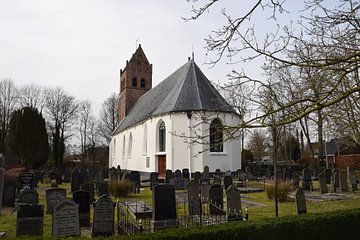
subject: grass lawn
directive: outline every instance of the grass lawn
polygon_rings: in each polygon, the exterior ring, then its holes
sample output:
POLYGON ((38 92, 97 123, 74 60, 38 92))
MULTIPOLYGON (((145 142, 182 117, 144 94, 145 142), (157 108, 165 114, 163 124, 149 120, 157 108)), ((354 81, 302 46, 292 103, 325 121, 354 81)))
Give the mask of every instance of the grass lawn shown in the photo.
MULTIPOLYGON (((253 202, 264 204, 264 206, 253 207, 248 209, 249 217, 249 221, 255 221, 266 218, 271 218, 275 216, 274 212, 274 203, 272 200, 268 200, 265 192, 258 193, 254 193, 246 194, 246 196, 242 195, 244 199, 253 202)), ((360 198, 356 199, 321 202, 314 202, 306 201, 307 207, 309 213, 317 213, 326 212, 344 209, 360 208, 360 198)), ((0 217, 0 231, 5 231, 9 237, 15 237, 16 231, 16 212, 11 212, 11 208, 4 208, 0 217)), ((129 197, 117 199, 113 198, 113 201, 127 201, 132 200, 143 201, 147 203, 147 205, 151 206, 152 197, 150 189, 147 187, 138 194, 130 194, 129 197)), ((289 202, 279 203, 279 216, 296 215, 296 208, 294 200, 289 202)), ((45 213, 44 222, 44 236, 51 236, 51 226, 52 222, 51 215, 45 213)), ((45 189, 50 187, 50 184, 40 184, 39 187, 40 204, 43 204, 46 212, 45 189)), ((70 190, 70 184, 64 184, 59 187, 66 188, 68 197, 72 197, 70 190)), ((90 236, 90 228, 82 228, 82 236, 90 236)), ((179 205, 178 213, 181 215, 183 210, 183 206, 179 205)), ((360 197, 360 193, 354 193, 354 195, 360 197)), ((92 220, 92 210, 90 216, 92 220)), ((116 215, 114 219, 118 219, 116 215)))

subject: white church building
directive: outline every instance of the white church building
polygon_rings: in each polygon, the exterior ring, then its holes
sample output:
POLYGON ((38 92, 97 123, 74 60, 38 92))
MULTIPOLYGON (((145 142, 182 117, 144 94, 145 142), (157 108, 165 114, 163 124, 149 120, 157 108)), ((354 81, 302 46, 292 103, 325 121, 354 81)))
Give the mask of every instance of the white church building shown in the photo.
POLYGON ((164 176, 166 169, 174 170, 187 168, 190 172, 203 171, 204 166, 209 166, 210 173, 218 169, 222 171, 230 170, 234 171, 241 168, 240 139, 237 133, 233 133, 231 139, 227 141, 228 135, 226 130, 230 126, 235 126, 239 124, 239 117, 233 109, 218 92, 202 72, 192 58, 152 89, 152 65, 148 61, 140 45, 126 65, 125 69, 120 70, 120 86, 119 109, 120 123, 112 135, 112 139, 109 145, 109 168, 119 166, 123 169, 149 173, 158 172, 160 176, 164 176))

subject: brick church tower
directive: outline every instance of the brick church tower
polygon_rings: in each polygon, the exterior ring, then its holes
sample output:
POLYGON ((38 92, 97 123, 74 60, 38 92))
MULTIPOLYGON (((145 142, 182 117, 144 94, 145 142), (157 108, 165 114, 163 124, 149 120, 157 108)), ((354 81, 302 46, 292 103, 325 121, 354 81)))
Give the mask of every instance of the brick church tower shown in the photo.
POLYGON ((152 66, 147 59, 142 49, 140 43, 135 52, 129 61, 126 61, 126 65, 125 68, 120 70, 120 95, 118 108, 119 114, 119 118, 120 122, 123 120, 137 100, 145 93, 152 88, 152 66))

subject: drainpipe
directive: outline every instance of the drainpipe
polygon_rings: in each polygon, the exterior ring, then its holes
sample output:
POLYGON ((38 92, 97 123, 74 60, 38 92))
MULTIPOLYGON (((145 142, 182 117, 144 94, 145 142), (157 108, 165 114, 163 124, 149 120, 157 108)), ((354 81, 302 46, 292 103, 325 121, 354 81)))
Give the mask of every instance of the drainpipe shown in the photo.
POLYGON ((192 123, 191 119, 192 115, 191 111, 189 111, 187 112, 188 122, 188 132, 189 146, 188 144, 189 152, 189 164, 188 168, 189 168, 190 177, 191 179, 192 167, 191 169, 192 157, 193 153, 192 152, 192 138, 191 140, 192 132, 192 123))

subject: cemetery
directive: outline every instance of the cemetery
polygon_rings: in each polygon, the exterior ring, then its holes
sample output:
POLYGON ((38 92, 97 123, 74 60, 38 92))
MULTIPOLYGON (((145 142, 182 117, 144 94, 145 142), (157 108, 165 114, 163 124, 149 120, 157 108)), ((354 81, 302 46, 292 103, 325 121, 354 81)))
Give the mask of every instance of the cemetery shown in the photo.
POLYGON ((265 223, 269 221, 279 224, 286 220, 298 225, 307 218, 323 220, 327 215, 326 219, 340 217, 336 214, 349 214, 358 221, 360 212, 360 194, 357 190, 357 172, 348 167, 346 170, 332 169, 331 174, 325 174, 329 170, 306 168, 302 169, 280 168, 277 175, 279 183, 279 193, 286 192, 285 198, 279 204, 280 218, 274 218, 274 201, 269 198, 269 190, 273 183, 273 175, 253 168, 248 168, 234 172, 217 170, 211 174, 206 166, 202 172, 190 174, 187 169, 167 171, 165 178, 159 177, 157 173, 153 173, 148 176, 143 176, 137 172, 128 172, 120 168, 100 169, 97 173, 91 169, 68 169, 36 175, 32 170, 21 173, 13 186, 7 181, 2 194, 2 204, 0 220, 0 232, 4 232, 10 238, 25 236, 64 237, 116 237, 135 236, 139 237, 154 234, 169 234, 186 229, 187 234, 200 228, 205 232, 214 229, 241 229, 242 230, 256 226, 269 227, 265 223), (130 192, 125 196, 114 196, 110 184, 125 181, 131 182, 130 192), (284 181, 291 188, 287 193, 281 186, 284 181), (70 178, 64 177, 70 174, 70 178))

